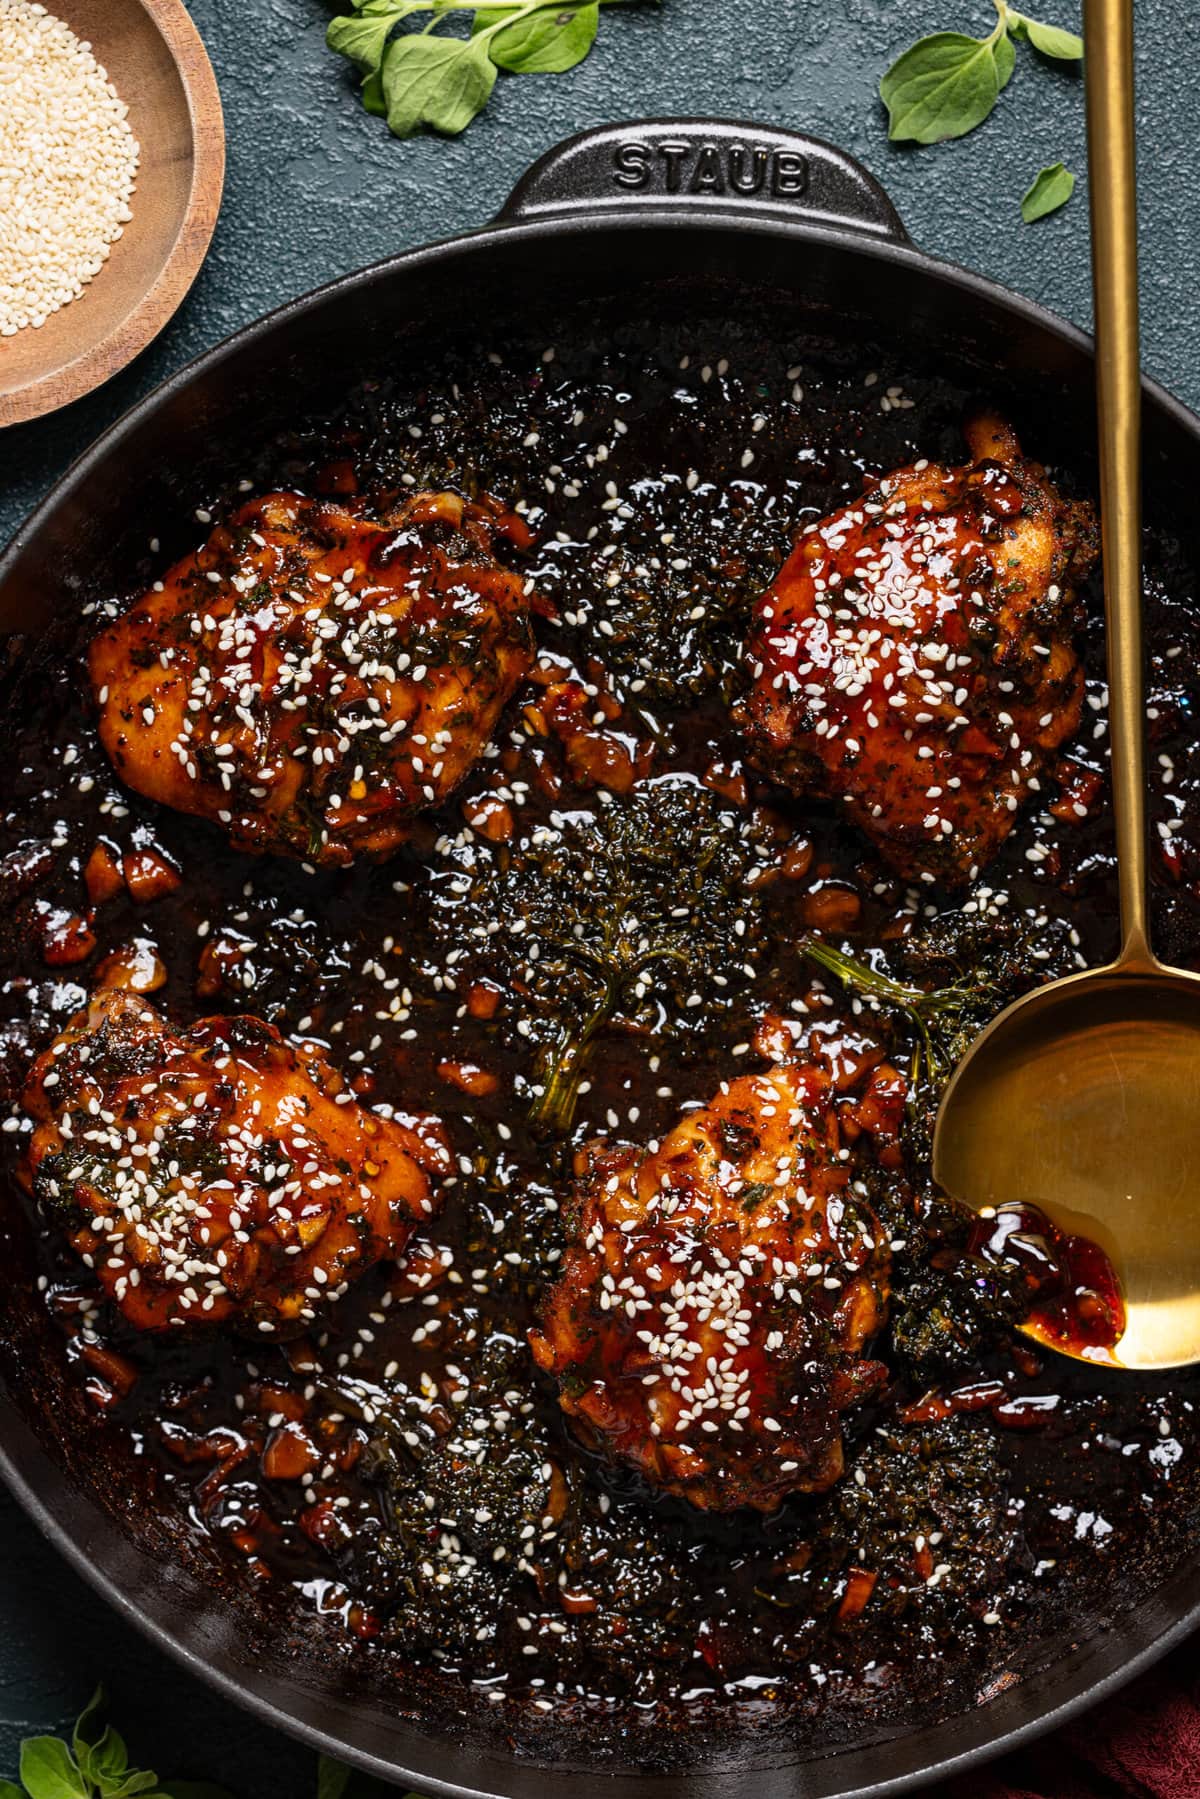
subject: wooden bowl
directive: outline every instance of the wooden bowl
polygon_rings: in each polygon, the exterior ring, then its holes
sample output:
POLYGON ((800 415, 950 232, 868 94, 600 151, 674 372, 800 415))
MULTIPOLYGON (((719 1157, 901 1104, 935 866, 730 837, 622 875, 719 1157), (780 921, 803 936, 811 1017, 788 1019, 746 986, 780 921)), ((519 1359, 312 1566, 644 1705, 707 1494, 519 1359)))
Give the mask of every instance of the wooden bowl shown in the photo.
POLYGON ((71 402, 111 378, 153 339, 176 310, 201 267, 216 221, 224 177, 224 131, 220 99, 208 54, 181 0, 45 0, 48 9, 88 43, 129 109, 129 123, 140 147, 140 164, 131 205, 133 216, 103 267, 78 298, 50 317, 42 328, 27 327, 0 342, 0 427, 35 418, 71 402))

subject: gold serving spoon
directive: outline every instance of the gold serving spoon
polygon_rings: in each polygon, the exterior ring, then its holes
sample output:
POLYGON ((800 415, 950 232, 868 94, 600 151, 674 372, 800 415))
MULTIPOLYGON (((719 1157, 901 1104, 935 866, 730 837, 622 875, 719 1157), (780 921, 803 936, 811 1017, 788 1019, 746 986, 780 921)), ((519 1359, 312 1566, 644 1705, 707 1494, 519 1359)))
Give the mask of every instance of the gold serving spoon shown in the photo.
POLYGON ((1140 393, 1137 274, 1132 0, 1084 0, 1102 528, 1110 701, 1111 769, 1119 879, 1121 949, 1114 963, 1038 988, 1005 1010, 976 1040, 949 1083, 937 1118, 933 1172, 946 1191, 979 1212, 1011 1202, 1034 1202, 1063 1230, 1084 1234, 1107 1252, 1123 1289, 1127 1324, 1109 1359, 1131 1368, 1166 1368, 1200 1360, 1200 977, 1161 965, 1150 948, 1145 835, 1144 696, 1141 618, 1140 393))

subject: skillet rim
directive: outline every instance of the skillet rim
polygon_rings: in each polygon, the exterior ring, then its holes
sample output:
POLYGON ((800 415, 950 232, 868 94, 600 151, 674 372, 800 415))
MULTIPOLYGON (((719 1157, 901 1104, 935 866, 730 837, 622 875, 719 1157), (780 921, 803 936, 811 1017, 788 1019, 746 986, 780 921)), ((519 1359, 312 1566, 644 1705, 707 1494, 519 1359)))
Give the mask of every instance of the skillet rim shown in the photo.
MULTIPOLYGON (((1094 340, 1074 324, 1000 283, 900 240, 852 225, 815 224, 799 210, 794 219, 735 207, 628 198, 523 217, 505 214, 475 230, 399 252, 283 302, 193 358, 134 403, 73 461, 0 552, 0 590, 39 535, 87 478, 151 417, 230 358, 309 313, 417 268, 469 258, 500 242, 541 242, 609 228, 632 233, 664 230, 777 238, 866 254, 875 262, 907 269, 974 302, 984 302, 1025 328, 1042 332, 1091 361, 1094 340)), ((409 1769, 333 1734, 258 1690, 244 1687, 218 1661, 217 1651, 193 1648, 170 1624, 141 1610, 119 1577, 91 1560, 61 1514, 80 1504, 117 1546, 151 1564, 156 1558, 124 1536, 117 1521, 93 1503, 49 1454, 5 1391, 0 1390, 0 1479, 55 1549, 125 1619, 182 1667, 265 1724, 388 1782, 414 1782, 439 1799, 507 1799, 499 1788, 470 1785, 409 1769), (56 1508, 19 1464, 10 1440, 14 1429, 48 1473, 56 1508)), ((697 1799, 732 1799, 756 1779, 804 1776, 858 1760, 882 1761, 890 1750, 917 1749, 925 1739, 938 1757, 937 1740, 985 1723, 990 1710, 1056 1676, 1069 1689, 1079 1676, 1063 1670, 1077 1643, 1023 1675, 1014 1686, 945 1719, 801 1761, 774 1751, 739 1768, 687 1768, 663 1774, 581 1768, 492 1749, 478 1751, 482 1759, 509 1767, 523 1780, 581 1779, 619 1799, 636 1793, 695 1794, 697 1799)), ((1123 1629, 1156 1605, 1178 1614, 1159 1634, 1126 1659, 1036 1715, 932 1761, 911 1770, 821 1791, 830 1799, 887 1799, 979 1766, 1053 1730, 1126 1685, 1200 1625, 1200 1552, 1115 1623, 1098 1619, 1083 1648, 1106 1636, 1119 1644, 1123 1629), (1186 1598, 1168 1597, 1181 1585, 1192 1589, 1186 1598)), ((1190 437, 1200 453, 1200 417, 1151 377, 1142 376, 1143 404, 1190 437)), ((402 1726, 426 1743, 435 1761, 440 1739, 405 1717, 402 1726)), ((168 1591, 161 1609, 180 1616, 179 1595, 168 1591)))

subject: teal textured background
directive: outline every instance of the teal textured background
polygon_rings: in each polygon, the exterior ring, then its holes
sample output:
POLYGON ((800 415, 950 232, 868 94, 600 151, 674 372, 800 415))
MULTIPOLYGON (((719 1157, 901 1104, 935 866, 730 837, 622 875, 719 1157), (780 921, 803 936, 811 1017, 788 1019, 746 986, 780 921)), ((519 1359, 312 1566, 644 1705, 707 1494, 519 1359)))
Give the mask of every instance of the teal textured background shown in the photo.
MULTIPOLYGON (((224 205, 208 260, 189 298, 154 346, 110 384, 52 418, 0 434, 0 543, 98 432, 165 375, 264 310, 327 279, 401 249, 478 225, 497 210, 525 166, 561 138, 588 125, 647 115, 709 114, 805 128, 852 151, 885 183, 918 245, 1005 282, 1087 327, 1090 316, 1082 92, 1077 75, 1019 48, 1017 72, 988 124, 964 142, 917 150, 891 149, 874 88, 893 54, 919 34, 941 28, 988 30, 989 0, 665 0, 658 8, 607 11, 593 57, 572 75, 501 80, 489 109, 459 141, 397 142, 358 106, 347 69, 322 46, 331 7, 318 0, 193 0, 191 11, 211 53, 227 114, 228 168, 224 205), (1039 167, 1063 159, 1082 179, 1066 211, 1031 228, 1021 224, 1018 201, 1039 167)), ((112 1715, 138 1757, 170 1775, 222 1779, 242 1799, 305 1799, 316 1791, 314 1758, 212 1695, 128 1631, 53 1554, 10 1501, 0 1499, 0 1773, 14 1768, 20 1735, 65 1724, 102 1678, 110 1691, 112 1715)), ((1137 0, 1144 333, 1146 366, 1187 403, 1200 408, 1200 14, 1193 0, 1137 0)), ((1077 0, 1040 0, 1030 9, 1060 24, 1077 25, 1077 0)))

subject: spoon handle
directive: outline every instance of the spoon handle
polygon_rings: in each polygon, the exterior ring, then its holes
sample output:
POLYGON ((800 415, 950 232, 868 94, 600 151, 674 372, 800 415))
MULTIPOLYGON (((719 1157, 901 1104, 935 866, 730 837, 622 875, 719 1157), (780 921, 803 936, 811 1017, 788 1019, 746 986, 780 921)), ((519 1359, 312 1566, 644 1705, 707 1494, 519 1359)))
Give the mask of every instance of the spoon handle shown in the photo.
POLYGON ((1107 634, 1112 788, 1115 815, 1122 940, 1118 964, 1132 968, 1154 966, 1149 935, 1145 828, 1144 689, 1141 610, 1140 375, 1134 109, 1133 0, 1084 0, 1085 64, 1095 322, 1102 542, 1107 634))

